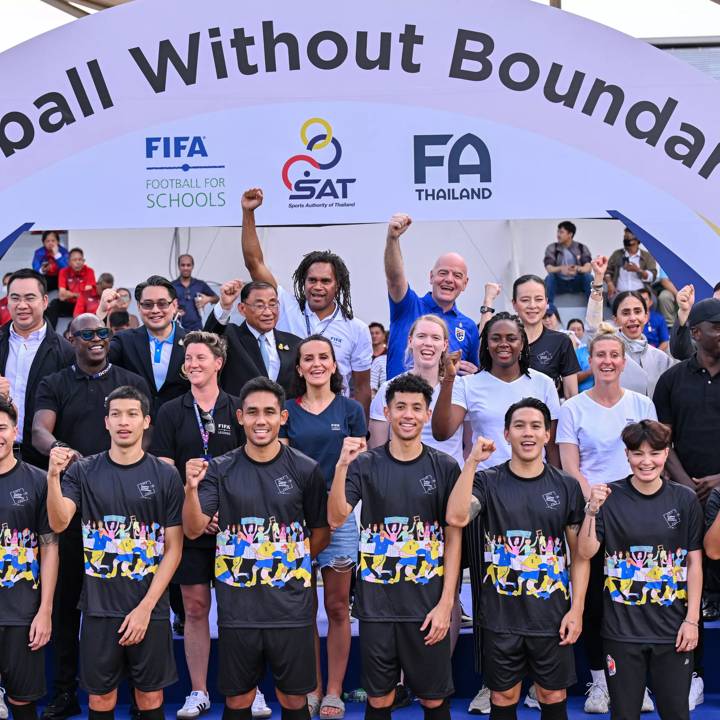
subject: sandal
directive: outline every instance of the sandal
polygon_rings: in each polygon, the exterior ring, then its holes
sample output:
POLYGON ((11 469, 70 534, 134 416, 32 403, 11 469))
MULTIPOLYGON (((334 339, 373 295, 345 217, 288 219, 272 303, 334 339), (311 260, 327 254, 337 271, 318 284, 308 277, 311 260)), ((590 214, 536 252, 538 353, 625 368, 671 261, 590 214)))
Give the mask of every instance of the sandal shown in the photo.
POLYGON ((318 716, 321 705, 321 699, 319 695, 315 693, 310 693, 306 695, 307 699, 309 716, 311 718, 318 716))
POLYGON ((345 715, 345 705, 343 701, 339 696, 329 694, 324 696, 320 705, 319 716, 325 720, 342 720, 345 715), (323 713, 324 708, 331 708, 341 711, 337 713, 323 713))

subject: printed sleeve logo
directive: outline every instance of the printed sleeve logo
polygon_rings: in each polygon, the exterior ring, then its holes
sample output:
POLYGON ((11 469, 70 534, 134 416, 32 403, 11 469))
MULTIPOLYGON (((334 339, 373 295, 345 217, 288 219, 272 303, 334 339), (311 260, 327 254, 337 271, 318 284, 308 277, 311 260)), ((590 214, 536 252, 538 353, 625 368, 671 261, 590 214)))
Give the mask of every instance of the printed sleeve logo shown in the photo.
POLYGON ((427 475, 419 479, 420 486, 425 494, 431 494, 435 492, 437 487, 436 479, 431 475, 427 475))
POLYGON ((149 499, 153 497, 156 493, 155 488, 152 482, 148 480, 140 482, 136 485, 142 498, 145 499, 149 499))
POLYGON ((681 518, 680 514, 678 510, 674 508, 663 514, 663 516, 667 524, 670 529, 674 529, 681 523, 681 518))
POLYGON ((23 488, 18 488, 10 492, 11 502, 16 506, 21 506, 29 502, 29 495, 27 491, 23 488))
POLYGON ((543 494, 543 499, 548 509, 557 509, 560 505, 560 498, 557 492, 552 491, 547 493, 543 494))
POLYGON ((292 479, 288 475, 284 475, 274 480, 277 489, 279 494, 283 495, 289 493, 294 487, 292 479))

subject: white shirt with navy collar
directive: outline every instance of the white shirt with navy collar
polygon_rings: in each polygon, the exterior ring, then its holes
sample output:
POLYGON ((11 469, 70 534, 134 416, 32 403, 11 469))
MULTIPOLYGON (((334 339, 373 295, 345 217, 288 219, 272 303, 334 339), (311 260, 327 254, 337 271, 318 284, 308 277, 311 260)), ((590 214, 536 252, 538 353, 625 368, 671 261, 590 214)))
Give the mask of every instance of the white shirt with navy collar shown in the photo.
POLYGON ((11 322, 9 333, 9 352, 6 365, 5 376, 10 385, 11 395, 18 412, 17 433, 18 442, 22 441, 27 386, 31 367, 38 350, 47 333, 47 327, 46 323, 39 329, 24 337, 18 334, 11 322))

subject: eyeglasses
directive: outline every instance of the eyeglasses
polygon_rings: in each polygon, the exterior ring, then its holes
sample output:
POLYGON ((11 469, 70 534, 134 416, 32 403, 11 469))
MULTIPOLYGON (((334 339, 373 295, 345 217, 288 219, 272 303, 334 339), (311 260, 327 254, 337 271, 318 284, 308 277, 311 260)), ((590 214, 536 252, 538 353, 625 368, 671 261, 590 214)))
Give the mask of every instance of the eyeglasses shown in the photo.
POLYGON ((142 301, 138 303, 139 307, 145 310, 152 310, 156 305, 159 310, 166 310, 170 306, 172 301, 170 301, 163 299, 155 301, 149 300, 142 301))
POLYGON ((96 337, 101 340, 105 340, 109 338, 111 333, 109 328, 103 327, 92 329, 88 328, 71 333, 75 337, 79 337, 85 341, 90 341, 96 337))
POLYGON ((274 311, 278 310, 280 305, 278 301, 271 301, 267 303, 257 302, 247 305, 257 313, 263 312, 267 309, 274 311))

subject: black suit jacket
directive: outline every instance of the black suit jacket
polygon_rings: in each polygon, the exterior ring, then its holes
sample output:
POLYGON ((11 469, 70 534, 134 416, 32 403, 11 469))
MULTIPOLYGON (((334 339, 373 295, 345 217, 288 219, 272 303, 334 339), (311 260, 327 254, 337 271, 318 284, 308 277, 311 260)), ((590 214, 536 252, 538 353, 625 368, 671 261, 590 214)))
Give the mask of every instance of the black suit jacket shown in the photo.
MULTIPOLYGON (((227 361, 221 373, 220 382, 222 389, 229 394, 238 396, 245 382, 259 376, 267 376, 267 371, 260 352, 258 341, 244 322, 239 326, 233 323, 222 325, 211 312, 206 322, 204 330, 225 336, 227 343, 227 361)), ((285 390, 288 397, 293 397, 291 389, 295 372, 296 351, 301 339, 292 334, 274 330, 281 365, 278 374, 277 381, 285 390)))
POLYGON ((125 330, 113 336, 109 348, 109 361, 137 374, 145 379, 152 393, 151 404, 151 415, 153 419, 162 404, 185 393, 190 387, 188 380, 180 375, 185 353, 183 343, 186 332, 176 323, 175 335, 166 379, 160 390, 156 386, 151 361, 148 332, 144 326, 137 328, 125 330))
MULTIPOLYGON (((54 331, 48 322, 45 337, 39 347, 31 365, 26 390, 24 408, 24 417, 22 433, 22 459, 31 464, 46 469, 48 465, 48 458, 36 451, 32 445, 32 425, 35 409, 35 400, 38 387, 43 378, 72 364, 74 357, 74 350, 68 341, 54 331)), ((0 374, 5 376, 10 347, 10 322, 0 328, 0 374)))

